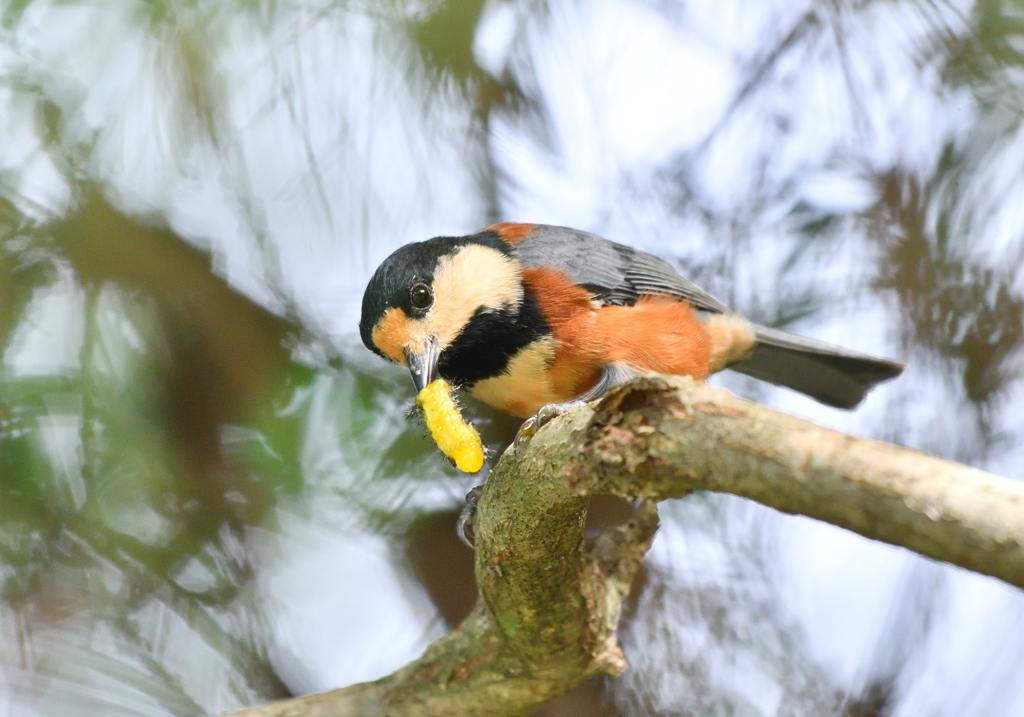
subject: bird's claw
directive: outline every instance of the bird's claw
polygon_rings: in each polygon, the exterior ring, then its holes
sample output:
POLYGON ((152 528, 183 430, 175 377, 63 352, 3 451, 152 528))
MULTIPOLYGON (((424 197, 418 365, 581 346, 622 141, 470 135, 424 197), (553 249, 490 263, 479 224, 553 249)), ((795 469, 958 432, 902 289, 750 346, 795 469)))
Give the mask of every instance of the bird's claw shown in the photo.
POLYGON ((525 420, 517 433, 513 445, 514 455, 518 456, 518 449, 522 439, 534 436, 538 430, 555 418, 582 406, 586 402, 577 400, 564 403, 546 404, 533 416, 525 420))
POLYGON ((522 439, 532 437, 536 432, 538 428, 537 423, 537 417, 536 415, 527 419, 520 427, 515 437, 513 444, 513 449, 514 455, 518 456, 518 451, 520 443, 522 439))
POLYGON ((472 488, 465 497, 466 503, 461 512, 457 524, 457 534, 459 538, 464 544, 472 549, 474 548, 475 538, 473 526, 473 522, 479 499, 484 485, 479 485, 472 488))

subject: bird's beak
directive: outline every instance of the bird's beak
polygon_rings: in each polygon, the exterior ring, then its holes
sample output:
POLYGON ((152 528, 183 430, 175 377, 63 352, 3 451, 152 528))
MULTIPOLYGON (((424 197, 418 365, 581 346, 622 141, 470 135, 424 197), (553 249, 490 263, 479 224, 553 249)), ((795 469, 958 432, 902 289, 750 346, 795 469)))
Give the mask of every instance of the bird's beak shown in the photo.
POLYGON ((406 362, 413 380, 417 393, 423 389, 437 377, 437 367, 440 355, 436 339, 432 337, 424 342, 419 352, 409 349, 405 350, 406 362))

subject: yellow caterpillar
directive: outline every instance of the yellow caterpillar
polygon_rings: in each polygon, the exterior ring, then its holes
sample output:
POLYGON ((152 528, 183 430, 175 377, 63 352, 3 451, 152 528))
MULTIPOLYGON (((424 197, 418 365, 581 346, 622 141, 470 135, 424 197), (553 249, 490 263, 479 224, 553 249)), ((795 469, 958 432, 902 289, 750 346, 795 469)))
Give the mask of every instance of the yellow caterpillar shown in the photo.
POLYGON ((442 379, 437 379, 422 389, 417 396, 417 405, 422 411, 427 428, 440 450, 453 461, 462 472, 475 473, 482 468, 484 457, 481 439, 475 428, 464 421, 452 397, 450 386, 442 379))

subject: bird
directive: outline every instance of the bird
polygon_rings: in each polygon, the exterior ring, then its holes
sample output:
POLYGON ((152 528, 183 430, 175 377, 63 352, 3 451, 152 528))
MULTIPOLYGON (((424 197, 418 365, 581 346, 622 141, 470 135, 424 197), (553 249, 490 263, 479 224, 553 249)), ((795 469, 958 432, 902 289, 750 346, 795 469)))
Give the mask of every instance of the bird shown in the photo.
POLYGON ((898 362, 874 357, 747 320, 684 277, 661 258, 583 231, 544 224, 500 223, 466 236, 441 236, 401 246, 378 266, 364 293, 359 327, 362 341, 373 352, 408 369, 417 392, 439 377, 496 409, 535 423, 602 395, 642 373, 678 374, 701 381, 724 368, 795 390, 831 407, 854 409, 875 385, 898 376, 905 368, 898 362))

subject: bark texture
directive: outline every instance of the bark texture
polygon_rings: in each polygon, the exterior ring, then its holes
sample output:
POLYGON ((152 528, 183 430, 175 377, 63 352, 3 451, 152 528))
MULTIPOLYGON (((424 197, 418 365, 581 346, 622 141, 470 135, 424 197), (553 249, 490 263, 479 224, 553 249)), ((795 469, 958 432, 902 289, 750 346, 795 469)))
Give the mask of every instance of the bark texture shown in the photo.
POLYGON ((856 438, 732 397, 729 393, 676 377, 646 377, 543 427, 518 458, 507 452, 493 470, 482 493, 475 522, 478 605, 464 623, 429 648, 421 658, 379 681, 236 712, 236 717, 309 717, 357 715, 524 715, 591 676, 620 673, 627 666, 614 638, 621 605, 657 527, 656 502, 698 490, 732 493, 790 513, 808 516, 1024 587, 1024 485, 948 461, 882 443, 856 438), (602 494, 645 499, 632 522, 585 541, 583 529, 589 497, 602 494))

